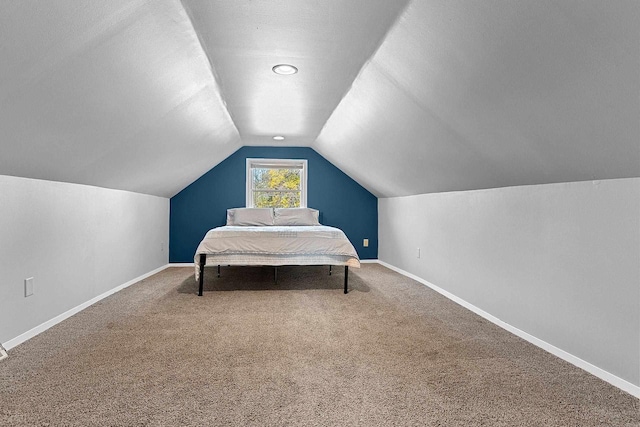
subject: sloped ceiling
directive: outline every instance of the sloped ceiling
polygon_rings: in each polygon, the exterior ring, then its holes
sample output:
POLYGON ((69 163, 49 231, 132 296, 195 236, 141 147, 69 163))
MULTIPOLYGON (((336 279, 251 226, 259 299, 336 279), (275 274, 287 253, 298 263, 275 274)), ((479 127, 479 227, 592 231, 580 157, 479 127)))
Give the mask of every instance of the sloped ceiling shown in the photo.
POLYGON ((516 185, 640 176, 640 2, 633 0, 504 1, 434 0, 393 1, 383 0, 231 0, 137 1, 81 2, 74 0, 0 1, 0 174, 82 183, 170 197, 243 145, 310 146, 379 197, 516 185), (294 76, 279 76, 270 71, 277 63, 291 63, 300 69, 294 76), (278 133, 287 137, 282 143, 270 139, 278 133))
POLYGON ((223 103, 209 63, 187 14, 179 1, 147 1, 7 0, 0 3, 0 174, 80 183, 164 196, 172 196, 241 146, 240 137, 223 103))
POLYGON ((640 176, 640 1, 455 1, 415 1, 411 3, 328 121, 315 146, 316 150, 360 182, 370 186, 379 197, 531 184, 640 176))

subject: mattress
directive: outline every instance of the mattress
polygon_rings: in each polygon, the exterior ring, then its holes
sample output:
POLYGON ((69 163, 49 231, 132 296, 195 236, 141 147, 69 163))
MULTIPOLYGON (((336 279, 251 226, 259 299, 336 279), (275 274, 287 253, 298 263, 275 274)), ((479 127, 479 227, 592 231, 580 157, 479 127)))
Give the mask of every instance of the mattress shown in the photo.
POLYGON ((321 226, 224 226, 210 230, 198 246, 194 258, 196 279, 199 279, 199 260, 201 253, 206 255, 206 265, 344 265, 352 267, 360 267, 359 259, 355 249, 342 230, 334 227, 321 226))

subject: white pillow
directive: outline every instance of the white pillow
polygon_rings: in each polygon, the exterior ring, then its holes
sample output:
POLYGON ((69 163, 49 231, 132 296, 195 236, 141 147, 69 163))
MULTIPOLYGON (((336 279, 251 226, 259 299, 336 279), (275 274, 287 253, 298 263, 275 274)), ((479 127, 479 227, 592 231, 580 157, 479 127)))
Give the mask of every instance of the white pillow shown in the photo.
POLYGON ((227 225, 240 226, 270 226, 274 225, 273 208, 236 208, 227 210, 227 225))
POLYGON ((319 220, 319 210, 308 208, 276 208, 274 214, 274 225, 281 226, 309 226, 320 225, 319 220))

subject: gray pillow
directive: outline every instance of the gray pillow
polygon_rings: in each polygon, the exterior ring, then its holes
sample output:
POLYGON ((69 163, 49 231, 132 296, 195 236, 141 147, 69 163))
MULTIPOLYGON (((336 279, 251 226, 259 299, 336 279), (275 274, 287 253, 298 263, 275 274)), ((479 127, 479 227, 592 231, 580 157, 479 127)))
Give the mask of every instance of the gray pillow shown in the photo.
POLYGON ((274 225, 274 217, 272 208, 236 208, 227 210, 227 225, 240 226, 270 226, 274 225))
POLYGON ((309 226, 320 225, 319 220, 319 210, 308 208, 276 208, 274 211, 274 225, 281 226, 309 226))

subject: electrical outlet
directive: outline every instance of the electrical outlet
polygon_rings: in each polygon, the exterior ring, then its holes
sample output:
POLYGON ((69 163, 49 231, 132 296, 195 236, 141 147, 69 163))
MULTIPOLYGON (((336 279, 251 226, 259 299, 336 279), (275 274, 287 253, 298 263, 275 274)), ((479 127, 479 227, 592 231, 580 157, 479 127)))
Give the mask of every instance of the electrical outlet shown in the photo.
POLYGON ((369 239, 364 239, 363 242, 363 247, 368 247, 369 243, 369 239))
POLYGON ((421 252, 420 248, 417 248, 417 258, 420 258, 421 256, 421 252))
POLYGON ((35 278, 31 277, 24 280, 24 287, 25 297, 27 297, 33 295, 34 291, 34 286, 33 282, 35 278))

